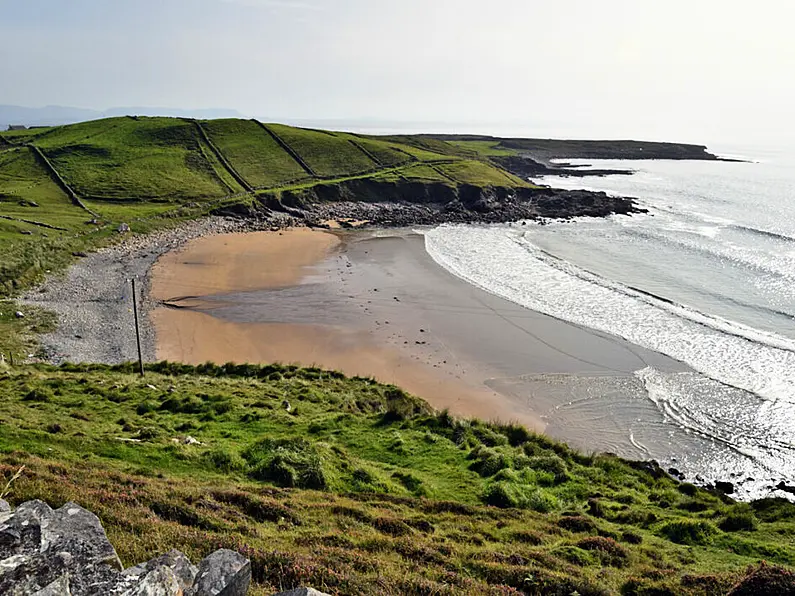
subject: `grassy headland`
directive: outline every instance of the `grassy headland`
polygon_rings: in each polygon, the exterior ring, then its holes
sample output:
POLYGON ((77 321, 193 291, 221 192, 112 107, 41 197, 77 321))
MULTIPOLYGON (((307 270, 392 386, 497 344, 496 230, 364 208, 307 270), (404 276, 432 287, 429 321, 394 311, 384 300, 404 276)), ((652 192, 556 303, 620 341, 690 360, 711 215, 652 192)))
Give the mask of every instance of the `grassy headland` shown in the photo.
POLYGON ((239 549, 252 559, 256 594, 307 584, 342 594, 726 594, 761 558, 778 565, 794 565, 795 505, 773 499, 745 505, 670 478, 652 465, 631 463, 609 455, 586 455, 515 425, 496 425, 432 412, 426 404, 396 388, 320 370, 277 366, 187 366, 160 364, 142 381, 130 367, 28 367, 0 374, 0 449, 6 476, 25 464, 24 476, 13 485, 13 502, 42 497, 55 506, 73 499, 98 513, 125 564, 132 564, 175 546, 197 558, 220 546, 239 549), (202 444, 185 444, 189 435, 202 444))

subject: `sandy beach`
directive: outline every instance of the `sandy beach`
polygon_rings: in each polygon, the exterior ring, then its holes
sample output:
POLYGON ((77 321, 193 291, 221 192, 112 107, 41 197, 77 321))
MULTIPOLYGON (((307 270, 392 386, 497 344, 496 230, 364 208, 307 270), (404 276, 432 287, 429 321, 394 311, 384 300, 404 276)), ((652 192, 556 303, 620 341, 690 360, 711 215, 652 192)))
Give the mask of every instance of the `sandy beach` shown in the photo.
POLYGON ((329 233, 309 229, 214 236, 197 239, 160 258, 151 272, 151 298, 167 305, 156 308, 151 315, 156 331, 157 358, 187 362, 281 362, 320 366, 396 384, 427 399, 437 409, 447 408, 459 415, 521 422, 541 431, 547 425, 540 414, 552 406, 541 397, 529 400, 525 390, 534 375, 574 375, 625 376, 650 364, 661 369, 677 369, 677 363, 607 335, 590 331, 528 310, 476 288, 443 270, 426 254, 422 235, 399 231, 382 234, 362 232, 329 233))

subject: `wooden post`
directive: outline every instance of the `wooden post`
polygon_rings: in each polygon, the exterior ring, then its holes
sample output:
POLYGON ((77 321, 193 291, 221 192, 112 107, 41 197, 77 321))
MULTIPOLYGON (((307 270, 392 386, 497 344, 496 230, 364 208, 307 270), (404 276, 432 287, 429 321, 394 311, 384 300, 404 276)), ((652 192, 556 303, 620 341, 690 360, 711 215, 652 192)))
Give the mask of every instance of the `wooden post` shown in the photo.
POLYGON ((135 326, 137 345, 140 375, 143 377, 145 373, 142 354, 140 334, 137 304, 136 288, 135 283, 135 278, 131 279, 133 307, 135 326))

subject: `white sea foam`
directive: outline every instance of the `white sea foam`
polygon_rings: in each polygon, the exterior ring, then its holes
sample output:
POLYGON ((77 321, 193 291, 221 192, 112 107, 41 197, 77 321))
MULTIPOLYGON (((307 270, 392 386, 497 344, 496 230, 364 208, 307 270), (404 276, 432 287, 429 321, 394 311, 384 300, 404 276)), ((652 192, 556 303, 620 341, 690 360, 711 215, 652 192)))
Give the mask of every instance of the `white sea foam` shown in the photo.
POLYGON ((530 308, 564 320, 616 335, 642 346, 672 356, 712 379, 756 394, 770 400, 795 401, 795 343, 790 339, 664 301, 594 275, 574 265, 547 255, 532 243, 525 234, 506 227, 445 226, 426 233, 426 247, 431 257, 451 272, 484 289, 530 308))

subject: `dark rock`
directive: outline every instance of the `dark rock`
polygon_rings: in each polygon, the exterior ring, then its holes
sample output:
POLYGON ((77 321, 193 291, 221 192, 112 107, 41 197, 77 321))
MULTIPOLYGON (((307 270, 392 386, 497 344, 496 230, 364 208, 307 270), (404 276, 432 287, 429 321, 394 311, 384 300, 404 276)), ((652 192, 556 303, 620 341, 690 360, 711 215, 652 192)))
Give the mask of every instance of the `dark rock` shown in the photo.
POLYGON ((441 183, 387 182, 370 179, 357 179, 299 190, 283 192, 280 198, 269 194, 258 197, 257 201, 225 206, 214 213, 252 220, 252 225, 263 228, 273 224, 277 227, 293 224, 321 227, 328 221, 364 221, 372 225, 384 227, 402 227, 414 225, 434 225, 444 223, 499 223, 530 220, 565 219, 582 216, 599 217, 614 214, 627 214, 647 212, 636 207, 631 199, 609 196, 603 192, 541 188, 480 187, 466 184, 455 187, 441 183))
POLYGON ((191 591, 187 592, 191 596, 243 596, 247 593, 251 579, 251 568, 250 561, 238 553, 230 550, 219 550, 202 561, 199 565, 196 582, 191 591))
POLYGON ((715 481, 715 489, 726 494, 732 494, 736 491, 734 485, 732 482, 724 481, 715 481))
POLYGON ((71 591, 69 585, 69 578, 68 574, 64 574, 54 581, 42 589, 36 592, 33 596, 71 596, 71 591))
POLYGON ((788 485, 783 481, 781 481, 774 487, 778 490, 792 494, 795 494, 795 486, 792 486, 788 485))

